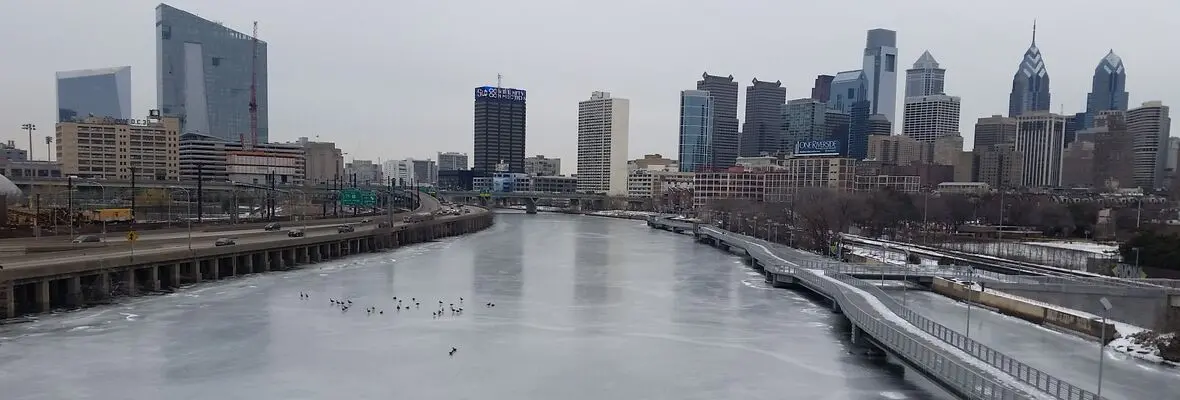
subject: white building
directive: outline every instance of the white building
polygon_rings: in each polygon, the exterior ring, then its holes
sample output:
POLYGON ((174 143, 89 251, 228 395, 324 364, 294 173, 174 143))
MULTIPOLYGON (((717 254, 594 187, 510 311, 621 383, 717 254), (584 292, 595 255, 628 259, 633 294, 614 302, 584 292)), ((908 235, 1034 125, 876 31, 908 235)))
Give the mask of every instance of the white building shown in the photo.
POLYGON ((896 118, 897 76, 897 53, 896 32, 888 29, 874 29, 867 31, 866 46, 863 52, 863 60, 862 69, 866 78, 866 97, 871 103, 871 109, 870 114, 882 114, 892 123, 896 118))
POLYGON ((902 134, 923 142, 933 142, 936 138, 944 136, 957 135, 959 131, 960 113, 960 98, 956 96, 938 95, 907 97, 904 104, 902 134))
POLYGON ((1029 188, 1044 187, 1055 187, 1060 185, 1061 181, 1062 154, 1064 146, 1065 129, 1067 124, 1065 116, 1042 111, 1024 113, 1014 118, 1017 122, 1016 150, 1022 154, 1024 167, 1021 185, 1029 188))
POLYGON ((557 176, 561 175, 561 158, 548 158, 543 155, 537 155, 532 157, 528 157, 524 159, 524 165, 525 173, 532 176, 557 176))
POLYGON ((1144 103, 1139 107, 1127 111, 1127 129, 1132 138, 1132 156, 1133 166, 1132 173, 1136 184, 1145 190, 1150 190, 1164 187, 1164 179, 1169 157, 1173 156, 1168 153, 1168 144, 1171 122, 1169 114, 1169 107, 1164 105, 1159 101, 1150 101, 1144 103))
POLYGON ((625 196, 627 192, 628 161, 629 99, 612 98, 609 92, 594 91, 589 100, 580 102, 578 108, 578 139, 577 164, 578 192, 604 193, 614 196, 625 196))

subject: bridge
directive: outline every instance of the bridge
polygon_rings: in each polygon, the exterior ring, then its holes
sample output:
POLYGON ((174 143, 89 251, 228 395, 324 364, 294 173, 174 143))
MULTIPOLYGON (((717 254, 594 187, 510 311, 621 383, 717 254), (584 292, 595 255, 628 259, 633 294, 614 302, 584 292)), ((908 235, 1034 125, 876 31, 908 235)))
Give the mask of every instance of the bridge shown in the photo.
POLYGON ((654 228, 692 233, 696 240, 741 255, 744 260, 764 275, 766 281, 776 287, 803 289, 814 293, 826 300, 833 312, 841 313, 851 322, 851 339, 856 344, 873 346, 889 353, 932 381, 960 398, 983 399, 1030 399, 1045 398, 1087 400, 1100 399, 1097 395, 1028 365, 1011 356, 984 345, 903 305, 872 283, 846 273, 857 271, 840 262, 806 259, 776 250, 774 244, 714 228, 681 221, 651 219, 648 223, 654 228))
MULTIPOLYGON (((437 195, 441 198, 454 199, 469 199, 477 201, 482 206, 487 206, 490 200, 500 202, 508 200, 522 200, 525 204, 527 213, 534 215, 537 211, 537 200, 547 199, 554 200, 569 200, 572 208, 579 209, 585 208, 596 209, 604 209, 606 204, 607 196, 600 194, 552 192, 535 192, 525 191, 503 192, 457 191, 438 191, 437 195)), ((628 201, 634 201, 643 202, 647 199, 629 199, 628 201)))

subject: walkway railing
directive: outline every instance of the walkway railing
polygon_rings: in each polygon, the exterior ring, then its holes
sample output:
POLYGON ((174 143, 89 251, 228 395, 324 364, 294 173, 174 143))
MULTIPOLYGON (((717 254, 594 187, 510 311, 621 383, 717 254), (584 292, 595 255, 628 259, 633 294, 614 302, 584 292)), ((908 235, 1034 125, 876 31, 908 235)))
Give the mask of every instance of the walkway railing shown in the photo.
MULTIPOLYGON (((901 327, 893 326, 865 312, 862 306, 871 306, 859 295, 848 296, 849 289, 808 269, 786 265, 758 246, 750 246, 751 240, 713 227, 702 233, 744 249, 763 264, 769 272, 792 275, 837 301, 851 320, 879 341, 907 357, 928 371, 946 379, 946 383, 954 385, 965 392, 989 399, 1028 398, 1028 395, 1002 385, 993 378, 985 376, 978 370, 969 367, 957 357, 936 346, 930 346, 901 327), (857 310, 850 313, 850 305, 857 310)), ((878 287, 867 282, 841 273, 828 262, 806 262, 802 264, 821 270, 823 275, 865 292, 875 297, 890 310, 922 331, 1023 382, 1059 399, 1080 400, 1095 400, 1100 398, 1093 393, 1079 388, 977 342, 902 305, 878 287)))

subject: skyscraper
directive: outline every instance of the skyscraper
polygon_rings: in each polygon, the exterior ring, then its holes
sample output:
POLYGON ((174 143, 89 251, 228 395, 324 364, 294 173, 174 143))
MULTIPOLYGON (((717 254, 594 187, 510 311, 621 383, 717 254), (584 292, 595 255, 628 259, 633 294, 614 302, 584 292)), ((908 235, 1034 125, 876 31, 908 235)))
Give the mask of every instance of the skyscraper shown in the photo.
POLYGON ((1143 103, 1140 107, 1129 110, 1126 114, 1127 131, 1132 137, 1133 155, 1133 175, 1135 184, 1145 190, 1164 188, 1165 171, 1169 156, 1167 149, 1171 123, 1168 106, 1163 105, 1161 101, 1150 101, 1143 103))
POLYGON ((158 107, 163 115, 179 117, 181 124, 181 133, 198 133, 234 141, 249 137, 251 132, 250 111, 250 97, 252 78, 255 82, 257 110, 257 141, 266 144, 268 137, 267 43, 257 40, 257 49, 251 36, 162 3, 156 9, 157 69, 157 95, 158 107))
MULTIPOLYGON (((1009 107, 1009 116, 1014 117, 1028 112, 1039 111, 1050 111, 1050 78, 1046 68, 1040 51, 1035 42, 1036 28, 1034 22, 1031 46, 1026 50, 1019 67, 1013 78, 1009 107)), ((1030 174, 1026 173, 1024 178, 1028 179, 1030 174)), ((1034 167, 1026 164, 1025 169, 1034 167)))
POLYGON ((960 98, 956 96, 938 95, 925 95, 914 97, 906 97, 903 114, 903 125, 902 134, 923 142, 932 142, 938 137, 958 134, 960 117, 960 98))
POLYGON ((1017 123, 1016 142, 1016 151, 1023 155, 1023 166, 1022 187, 1055 187, 1060 185, 1061 179, 1062 154, 1064 147, 1064 137, 1066 121, 1066 116, 1040 111, 1025 113, 1015 118, 1017 123))
POLYGON ((761 154, 773 154, 780 149, 780 137, 782 122, 782 108, 786 101, 786 91, 779 81, 773 82, 760 81, 755 78, 750 86, 746 87, 745 120, 742 130, 741 151, 741 156, 757 156, 761 154))
POLYGON ((827 102, 829 108, 837 110, 846 113, 851 113, 853 104, 862 100, 867 100, 867 81, 864 71, 860 70, 853 70, 851 71, 843 71, 836 74, 831 81, 830 92, 830 96, 827 102))
POLYGON ((929 51, 925 51, 914 64, 913 68, 906 70, 906 80, 905 97, 928 96, 945 94, 944 89, 945 76, 946 70, 942 68, 929 51))
POLYGON ((977 119, 974 130, 974 140, 973 145, 974 149, 984 149, 991 148, 997 145, 1014 145, 1016 141, 1017 124, 1015 119, 998 115, 994 115, 990 117, 985 117, 977 119))
POLYGON ((867 98, 871 103, 871 114, 883 114, 891 123, 896 119, 897 63, 897 54, 896 31, 884 29, 873 29, 868 31, 867 35, 862 68, 866 77, 867 98))
POLYGON ((109 68, 56 72, 58 122, 70 122, 91 116, 119 119, 131 119, 131 71, 129 66, 109 68))
POLYGON ((791 153, 796 149, 796 145, 803 142, 829 140, 829 133, 825 123, 826 105, 818 100, 807 98, 790 100, 782 109, 783 130, 782 143, 777 147, 791 153))
POLYGON ((497 171, 497 164, 503 162, 508 165, 508 173, 524 173, 525 144, 526 134, 526 90, 485 86, 474 88, 474 161, 472 169, 478 174, 490 174, 497 171))
POLYGON ((577 188, 578 192, 604 193, 613 196, 626 195, 628 170, 629 99, 612 98, 609 92, 594 91, 588 100, 578 103, 577 188))
POLYGON ((1126 111, 1128 107, 1128 94, 1125 87, 1126 75, 1122 59, 1111 51, 1098 63, 1093 76, 1091 92, 1087 94, 1087 100, 1086 111, 1079 127, 1085 129, 1093 126, 1093 120, 1098 112, 1110 110, 1126 111))
POLYGON ((697 82, 697 90, 708 91, 714 99, 714 108, 712 136, 712 158, 710 168, 728 168, 734 166, 739 152, 739 140, 737 111, 738 95, 738 84, 731 75, 727 77, 715 76, 706 73, 702 75, 703 79, 697 82))
POLYGON ((860 159, 867 157, 868 151, 868 143, 869 137, 873 128, 870 122, 870 114, 871 105, 868 100, 860 100, 850 105, 849 122, 849 126, 845 148, 845 152, 849 158, 860 159))
POLYGON ((834 76, 830 75, 818 75, 814 83, 811 93, 811 98, 825 103, 829 102, 831 86, 834 76))
POLYGON ((714 99, 709 91, 697 90, 686 90, 681 92, 679 134, 679 168, 681 172, 699 172, 710 168, 713 164, 713 157, 714 99))

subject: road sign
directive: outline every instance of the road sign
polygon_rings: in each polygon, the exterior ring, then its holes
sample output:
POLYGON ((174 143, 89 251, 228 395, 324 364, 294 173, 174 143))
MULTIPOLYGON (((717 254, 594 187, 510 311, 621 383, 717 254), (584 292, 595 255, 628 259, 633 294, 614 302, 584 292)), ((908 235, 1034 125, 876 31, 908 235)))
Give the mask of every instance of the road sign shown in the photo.
POLYGON ((376 192, 352 188, 342 189, 340 193, 340 200, 342 205, 349 206, 374 206, 376 203, 376 192))
POLYGON ((130 242, 134 242, 139 238, 139 234, 135 231, 128 231, 126 235, 126 239, 130 242))

